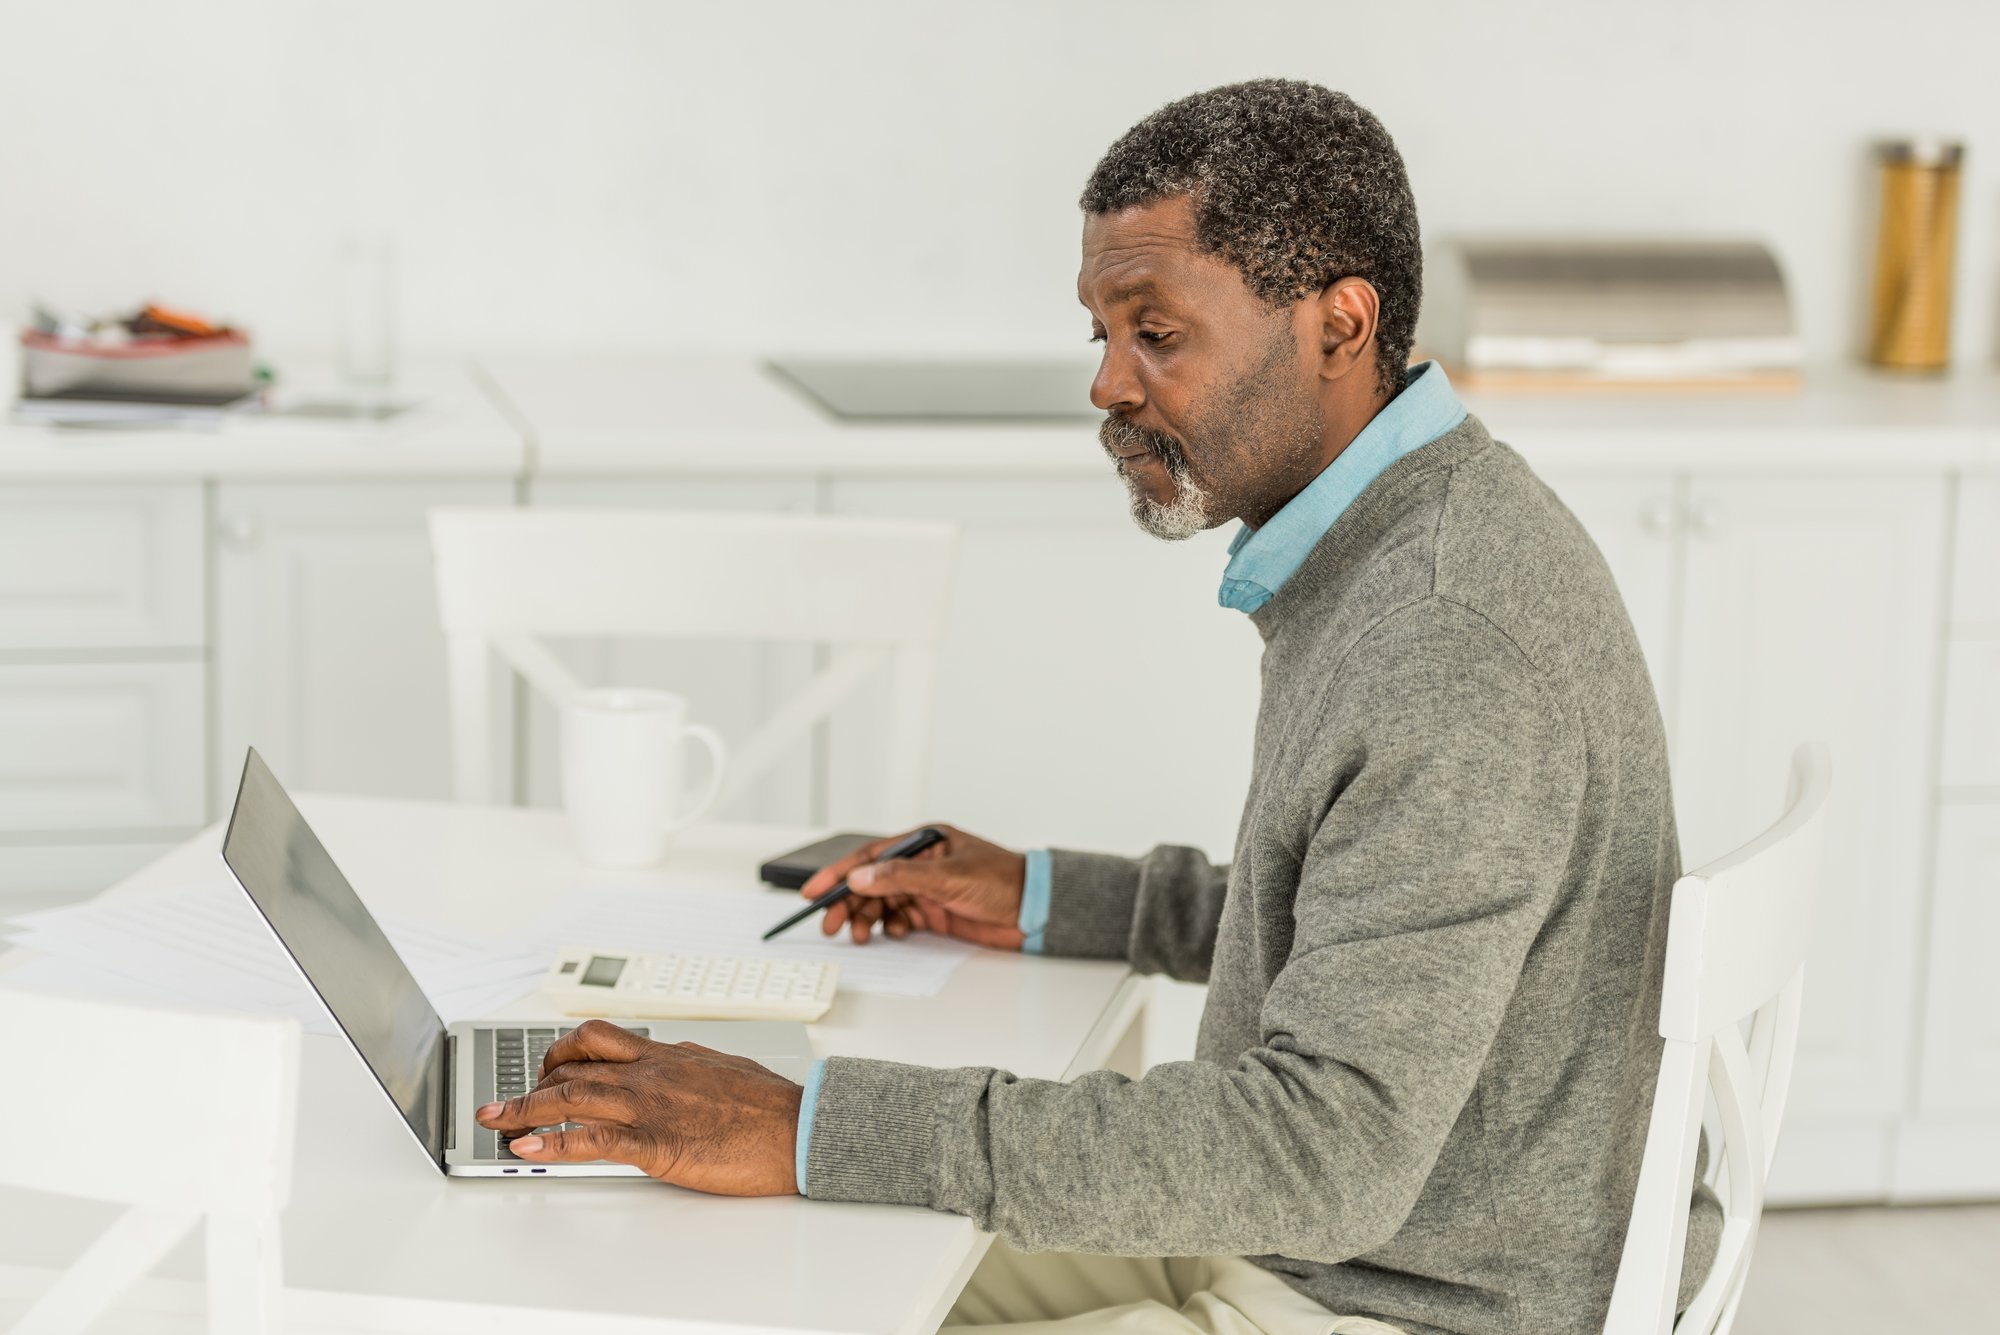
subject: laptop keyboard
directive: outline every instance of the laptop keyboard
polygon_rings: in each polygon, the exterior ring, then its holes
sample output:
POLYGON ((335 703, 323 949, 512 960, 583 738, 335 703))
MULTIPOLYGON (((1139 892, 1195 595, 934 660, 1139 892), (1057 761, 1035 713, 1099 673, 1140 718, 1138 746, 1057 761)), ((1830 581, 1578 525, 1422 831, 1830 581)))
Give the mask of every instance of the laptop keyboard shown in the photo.
MULTIPOLYGON (((502 1101, 528 1094, 539 1082, 543 1061, 557 1037, 574 1032, 575 1026, 550 1027, 494 1028, 485 1032, 491 1034, 492 1070, 491 1098, 481 1089, 482 1101, 502 1101)), ((497 1134, 482 1128, 479 1132, 479 1149, 498 1159, 518 1161, 510 1146, 511 1140, 519 1136, 557 1130, 579 1129, 574 1122, 508 1134, 497 1134)), ((632 1031, 642 1037, 649 1035, 646 1028, 633 1026, 632 1031)))

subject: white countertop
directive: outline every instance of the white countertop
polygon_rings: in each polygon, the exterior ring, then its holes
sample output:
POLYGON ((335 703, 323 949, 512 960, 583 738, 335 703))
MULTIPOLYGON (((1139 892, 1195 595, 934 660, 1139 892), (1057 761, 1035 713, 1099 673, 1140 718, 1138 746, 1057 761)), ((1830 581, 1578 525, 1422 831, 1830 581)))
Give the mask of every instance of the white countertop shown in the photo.
MULTIPOLYGON (((65 430, 0 421, 0 479, 187 478, 653 478, 742 476, 1105 477, 1109 472, 1090 423, 852 425, 835 421, 746 356, 518 354, 414 368, 398 390, 423 402, 416 412, 380 425, 249 417, 229 420, 220 430, 65 430)), ((1569 397, 1466 395, 1467 406, 1540 469, 1562 473, 1892 473, 2000 470, 2000 370, 1973 368, 1936 381, 1898 379, 1847 366, 1812 371, 1799 395, 1653 395, 1622 393, 1569 397)), ((332 381, 324 372, 283 363, 295 394, 332 381)))
MULTIPOLYGON (((532 465, 538 477, 788 474, 807 473, 1103 477, 1108 471, 1091 424, 840 424, 748 358, 575 358, 517 356, 484 359, 482 367, 530 433, 532 465)), ((1825 368, 1798 395, 1652 395, 1622 393, 1556 398, 1507 395, 1466 396, 1467 407, 1540 468, 1564 471, 1894 471, 2000 468, 2000 371, 1966 371, 1944 381, 1914 381, 1873 375, 1858 368, 1825 368)))
MULTIPOLYGON (((435 362, 411 366, 386 393, 389 400, 417 405, 381 423, 246 413, 226 414, 219 426, 59 428, 0 416, 0 480, 124 480, 279 479, 514 478, 522 473, 527 455, 523 435, 466 363, 435 362)), ((338 401, 343 393, 329 366, 309 359, 276 358, 281 373, 277 402, 338 401)))

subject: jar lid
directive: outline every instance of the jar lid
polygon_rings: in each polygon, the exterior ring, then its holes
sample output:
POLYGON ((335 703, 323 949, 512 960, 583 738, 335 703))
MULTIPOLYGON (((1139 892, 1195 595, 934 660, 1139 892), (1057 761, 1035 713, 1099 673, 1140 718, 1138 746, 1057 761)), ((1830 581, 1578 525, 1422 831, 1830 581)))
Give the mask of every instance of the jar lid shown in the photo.
POLYGON ((1956 169, 1961 165, 1964 149, 1963 143, 1936 136, 1925 136, 1877 143, 1877 151, 1884 162, 1935 168, 1956 169))

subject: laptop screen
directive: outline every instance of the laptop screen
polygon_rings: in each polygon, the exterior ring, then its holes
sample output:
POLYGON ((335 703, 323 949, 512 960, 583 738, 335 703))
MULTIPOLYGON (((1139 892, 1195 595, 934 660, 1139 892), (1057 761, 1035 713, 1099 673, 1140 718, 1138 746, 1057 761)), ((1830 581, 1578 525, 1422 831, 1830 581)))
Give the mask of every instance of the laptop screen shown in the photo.
POLYGON ((225 862, 278 936, 428 1153, 442 1166, 447 1112, 446 1031, 432 1004, 255 749, 248 753, 222 852, 225 862))

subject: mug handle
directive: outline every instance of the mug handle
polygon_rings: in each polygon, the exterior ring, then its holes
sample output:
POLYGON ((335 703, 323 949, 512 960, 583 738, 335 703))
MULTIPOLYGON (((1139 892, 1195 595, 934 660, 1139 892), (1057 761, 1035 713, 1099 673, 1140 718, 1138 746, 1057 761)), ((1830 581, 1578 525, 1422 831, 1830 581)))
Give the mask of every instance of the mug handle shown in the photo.
POLYGON ((727 758, 726 746, 720 734, 706 725, 689 724, 683 729, 687 737, 700 742, 708 749, 711 761, 711 771, 700 796, 689 811, 672 822, 669 828, 677 830, 691 824, 702 816, 714 802, 720 791, 727 758))

